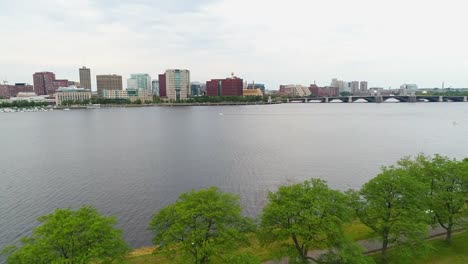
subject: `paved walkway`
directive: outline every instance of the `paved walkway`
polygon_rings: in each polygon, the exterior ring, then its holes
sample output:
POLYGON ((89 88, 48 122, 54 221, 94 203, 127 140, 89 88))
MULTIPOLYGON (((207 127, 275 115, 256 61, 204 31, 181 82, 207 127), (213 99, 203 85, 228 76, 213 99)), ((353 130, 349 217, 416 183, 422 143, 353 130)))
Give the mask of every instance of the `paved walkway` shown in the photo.
MULTIPOLYGON (((371 239, 367 240, 363 240, 356 242, 364 248, 366 254, 368 253, 372 253, 380 250, 382 245, 382 242, 377 240, 378 239, 371 239)), ((428 235, 428 239, 431 238, 443 235, 445 235, 446 231, 446 230, 441 227, 437 227, 431 230, 430 230, 428 235)), ((316 258, 320 255, 326 252, 326 250, 311 250, 313 251, 309 251, 308 255, 312 257, 316 258)), ((271 261, 263 262, 263 264, 287 264, 289 263, 287 258, 284 258, 284 259, 276 261, 271 261)))

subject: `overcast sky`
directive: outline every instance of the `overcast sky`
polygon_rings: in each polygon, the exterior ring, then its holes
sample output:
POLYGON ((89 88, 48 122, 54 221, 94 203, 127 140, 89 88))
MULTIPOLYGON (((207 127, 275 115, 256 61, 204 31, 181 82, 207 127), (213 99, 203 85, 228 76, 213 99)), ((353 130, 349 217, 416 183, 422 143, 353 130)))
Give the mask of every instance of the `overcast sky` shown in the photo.
POLYGON ((332 77, 347 80, 368 80, 371 87, 375 86, 396 88, 405 83, 415 83, 422 87, 440 87, 443 80, 448 87, 468 87, 468 1, 463 0, 293 0, 121 0, 0 0, 0 80, 6 79, 10 82, 32 82, 32 74, 37 71, 54 71, 57 77, 78 80, 78 68, 85 65, 92 69, 92 75, 112 73, 123 75, 124 80, 132 73, 148 73, 154 78, 169 67, 190 69, 192 81, 205 81, 209 79, 227 77, 232 72, 250 82, 265 83, 268 89, 278 89, 279 84, 299 84, 308 85, 316 81, 318 85, 329 85, 332 77))

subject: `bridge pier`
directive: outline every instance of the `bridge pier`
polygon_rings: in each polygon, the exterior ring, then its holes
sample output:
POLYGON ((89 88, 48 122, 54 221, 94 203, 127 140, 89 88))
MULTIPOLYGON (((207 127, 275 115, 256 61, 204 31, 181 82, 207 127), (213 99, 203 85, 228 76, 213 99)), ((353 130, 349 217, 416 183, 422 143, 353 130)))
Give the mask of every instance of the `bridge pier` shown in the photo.
POLYGON ((348 98, 348 103, 353 103, 353 98, 354 97, 350 96, 348 98))
POLYGON ((287 99, 287 103, 289 103, 290 102, 288 97, 287 99))
POLYGON ((382 103, 384 101, 382 96, 375 96, 374 100, 376 104, 377 103, 382 103))
POLYGON ((463 102, 468 102, 468 96, 464 96, 463 98, 463 102))
POLYGON ((439 102, 443 102, 444 100, 443 101, 443 96, 439 96, 438 101, 439 102))
POLYGON ((417 97, 415 96, 409 96, 408 98, 408 102, 417 102, 417 97))
MULTIPOLYGON (((327 97, 325 97, 324 101, 325 103, 329 103, 329 98, 327 97)), ((466 100, 466 97, 465 98, 466 100)))

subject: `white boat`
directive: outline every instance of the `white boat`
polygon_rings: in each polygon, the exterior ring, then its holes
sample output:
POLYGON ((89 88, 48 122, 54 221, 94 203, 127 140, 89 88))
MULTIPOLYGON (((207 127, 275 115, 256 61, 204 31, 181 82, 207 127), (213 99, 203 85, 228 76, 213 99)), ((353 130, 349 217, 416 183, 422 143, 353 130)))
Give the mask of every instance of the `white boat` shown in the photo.
POLYGON ((101 108, 101 105, 99 104, 89 104, 91 105, 87 105, 87 109, 97 109, 101 108))
POLYGON ((70 109, 68 108, 66 108, 62 110, 66 111, 70 111, 70 109))

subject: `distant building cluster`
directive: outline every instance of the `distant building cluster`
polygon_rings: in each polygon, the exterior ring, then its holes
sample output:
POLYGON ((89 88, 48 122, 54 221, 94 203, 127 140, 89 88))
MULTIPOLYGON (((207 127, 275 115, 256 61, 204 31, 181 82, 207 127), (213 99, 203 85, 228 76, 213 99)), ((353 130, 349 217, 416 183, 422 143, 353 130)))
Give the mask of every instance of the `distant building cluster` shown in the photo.
POLYGON ((313 84, 308 87, 300 85, 281 85, 278 93, 284 96, 297 97, 307 97, 312 96, 319 97, 323 97, 338 96, 339 94, 339 89, 336 87, 320 87, 314 84, 313 84))
POLYGON ((366 81, 353 81, 349 82, 341 80, 334 78, 331 82, 330 87, 333 87, 338 88, 339 93, 347 92, 353 94, 364 94, 368 92, 368 82, 366 81))
POLYGON ((22 94, 24 99, 31 99, 32 95, 54 101, 59 105, 65 102, 74 101, 86 101, 95 97, 106 99, 127 99, 133 102, 139 100, 143 102, 152 102, 154 96, 160 97, 164 101, 183 101, 192 97, 203 96, 263 96, 265 93, 265 84, 248 83, 237 77, 232 72, 231 77, 220 79, 214 79, 210 80, 205 83, 199 82, 192 82, 190 76, 190 71, 185 69, 169 69, 158 75, 156 79, 152 79, 148 73, 140 73, 130 74, 130 76, 126 81, 126 87, 122 76, 117 74, 100 74, 96 75, 96 85, 92 86, 91 69, 84 66, 78 69, 79 81, 73 81, 66 79, 57 79, 55 73, 47 71, 37 72, 33 74, 33 85, 22 83, 17 83, 14 85, 10 85, 5 81, 0 86, 0 99, 5 98, 14 100, 22 94), (93 94, 93 87, 97 91, 93 94), (23 96, 26 92, 29 96, 23 96))
MULTIPOLYGON (((0 85, 0 98, 10 98, 14 100, 33 100, 33 96, 38 96, 38 100, 54 100, 58 105, 66 101, 80 101, 89 100, 96 97, 107 99, 126 99, 131 101, 152 102, 155 95, 165 101, 183 101, 192 97, 203 96, 264 96, 266 92, 265 85, 260 83, 249 83, 231 73, 231 77, 211 79, 205 82, 192 82, 189 69, 169 69, 158 75, 156 79, 152 79, 148 73, 133 73, 126 81, 126 88, 122 76, 117 74, 96 74, 96 85, 92 86, 91 69, 84 66, 78 69, 79 81, 74 81, 66 79, 57 79, 55 73, 46 71, 33 73, 33 85, 25 83, 16 83, 12 86, 6 82, 0 85), (95 86, 96 92, 91 92, 95 86)), ((381 87, 369 87, 368 81, 344 81, 333 77, 329 86, 319 86, 314 83, 308 86, 293 84, 281 85, 276 93, 282 96, 295 97, 332 97, 353 95, 354 96, 382 96, 395 94, 404 95, 415 95, 418 90, 417 84, 403 84, 400 88, 395 90, 385 89, 381 87)))

